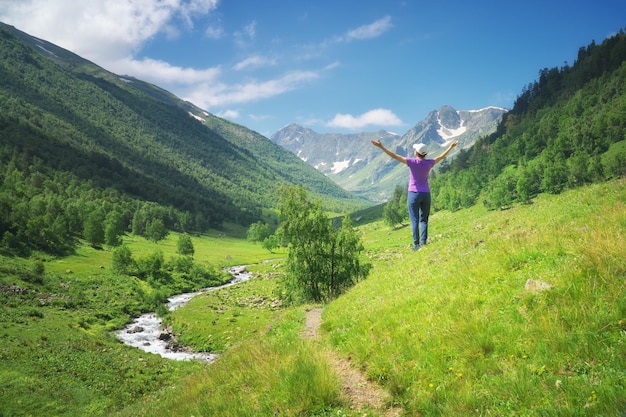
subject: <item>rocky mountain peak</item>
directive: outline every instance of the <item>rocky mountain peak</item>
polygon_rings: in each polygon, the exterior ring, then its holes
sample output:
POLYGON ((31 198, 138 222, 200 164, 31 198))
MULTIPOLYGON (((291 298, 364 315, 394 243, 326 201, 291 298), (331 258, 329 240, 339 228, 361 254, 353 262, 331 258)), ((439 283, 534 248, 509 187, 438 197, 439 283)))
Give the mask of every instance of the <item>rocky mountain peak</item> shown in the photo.
POLYGON ((289 150, 326 175, 345 189, 356 193, 375 201, 385 201, 392 192, 396 184, 406 182, 406 172, 401 166, 382 153, 369 142, 373 139, 380 140, 390 149, 399 154, 413 156, 412 147, 414 143, 426 143, 430 155, 436 156, 453 140, 459 140, 459 149, 471 147, 478 138, 493 132, 506 109, 495 107, 488 107, 477 110, 456 110, 450 106, 446 105, 429 113, 426 118, 418 123, 403 135, 387 131, 365 132, 348 134, 328 133, 318 133, 308 128, 292 123, 272 135, 271 140, 289 150))

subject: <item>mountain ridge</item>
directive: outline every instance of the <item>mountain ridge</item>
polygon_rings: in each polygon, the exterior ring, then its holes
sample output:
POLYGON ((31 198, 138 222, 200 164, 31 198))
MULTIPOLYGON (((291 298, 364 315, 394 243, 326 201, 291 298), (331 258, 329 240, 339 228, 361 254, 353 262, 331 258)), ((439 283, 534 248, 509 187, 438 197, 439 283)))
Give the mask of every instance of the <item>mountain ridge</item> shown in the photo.
POLYGON ((88 229, 93 246, 104 243, 104 228, 115 222, 115 236, 129 232, 143 236, 159 229, 196 233, 221 228, 227 223, 245 227, 256 221, 278 222, 276 189, 284 185, 301 185, 329 211, 343 214, 371 204, 349 193, 289 152, 252 130, 216 117, 156 86, 131 77, 114 74, 62 48, 0 23, 0 184, 0 246, 24 254, 33 249, 56 253, 68 253, 77 239, 87 239, 88 229))
MULTIPOLYGON (((294 123, 289 124, 271 136, 272 141, 284 147, 346 189, 374 202, 384 202, 390 197, 396 185, 407 182, 406 170, 371 146, 370 140, 380 140, 396 153, 412 157, 412 144, 420 142, 426 144, 430 154, 435 154, 443 150, 451 140, 460 140, 459 150, 470 148, 478 138, 494 132, 501 118, 508 110, 500 107, 490 106, 474 110, 456 110, 450 106, 446 105, 432 111, 425 118, 403 134, 383 130, 345 134, 337 133, 320 133, 294 123)), ((452 159, 457 151, 451 154, 452 159)))
MULTIPOLYGON (((201 184, 201 193, 210 196, 224 193, 232 201, 242 200, 239 196, 248 194, 257 201, 253 204, 244 202, 242 207, 252 210, 260 203, 264 207, 272 207, 275 197, 271 193, 279 184, 297 181, 309 186, 312 193, 358 204, 358 200, 286 152, 261 135, 242 126, 220 119, 159 87, 126 75, 114 74, 76 55, 42 39, 35 38, 8 25, 0 24, 0 36, 5 42, 6 58, 0 70, 4 79, 2 90, 6 103, 16 101, 16 106, 5 106, 5 116, 11 115, 16 120, 23 119, 28 109, 34 109, 46 119, 40 128, 53 136, 52 141, 103 155, 131 169, 139 169, 134 163, 146 159, 153 161, 157 159, 173 170, 201 184), (69 134, 61 135, 49 127, 51 123, 64 126, 69 134), (244 175, 236 165, 257 166, 244 175), (226 187, 218 191, 213 185, 218 181, 226 187), (191 172, 187 164, 202 172, 191 172), (44 77, 45 83, 36 83, 44 77)), ((161 178, 164 185, 169 183, 169 178, 161 178)), ((46 161, 46 155, 38 155, 46 161)))

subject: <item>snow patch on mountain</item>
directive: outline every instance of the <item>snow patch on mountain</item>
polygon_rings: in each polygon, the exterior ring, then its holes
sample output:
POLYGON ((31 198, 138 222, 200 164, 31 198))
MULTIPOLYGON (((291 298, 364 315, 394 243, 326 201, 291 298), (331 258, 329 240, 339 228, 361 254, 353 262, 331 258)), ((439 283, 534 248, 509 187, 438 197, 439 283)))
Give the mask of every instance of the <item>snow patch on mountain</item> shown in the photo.
POLYGON ((334 162, 332 167, 331 170, 334 174, 337 174, 342 171, 346 169, 350 166, 350 159, 345 159, 347 160, 334 162))
POLYGON ((44 51, 45 52, 53 56, 57 57, 58 56, 51 51, 45 48, 44 46, 40 45, 35 45, 44 51))
POLYGON ((471 113, 478 113, 482 112, 486 110, 494 110, 505 113, 509 111, 508 109, 502 107, 494 106, 488 106, 483 108, 475 110, 466 110, 466 112, 471 113))
POLYGON ((466 121, 464 120, 461 121, 461 125, 456 129, 444 127, 440 119, 438 119, 439 125, 439 129, 437 129, 437 133, 446 141, 448 141, 453 138, 459 136, 463 134, 467 131, 466 121))
POLYGON ((202 118, 203 117, 198 116, 195 114, 191 112, 188 112, 189 115, 195 119, 203 123, 206 121, 202 118))

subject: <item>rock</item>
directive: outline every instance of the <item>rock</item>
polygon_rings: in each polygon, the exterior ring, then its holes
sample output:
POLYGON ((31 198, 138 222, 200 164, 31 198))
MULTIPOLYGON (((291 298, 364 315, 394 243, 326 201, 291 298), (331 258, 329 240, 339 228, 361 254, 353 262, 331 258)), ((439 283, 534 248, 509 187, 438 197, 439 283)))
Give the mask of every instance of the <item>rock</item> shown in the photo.
POLYGON ((0 292, 6 293, 10 293, 23 295, 28 293, 28 289, 20 287, 16 285, 8 285, 10 286, 6 286, 0 287, 0 292))
POLYGON ((536 292, 548 290, 552 288, 553 287, 552 285, 542 281, 538 280, 528 279, 525 284, 525 289, 528 291, 536 292))
POLYGON ((144 331, 144 328, 140 326, 135 326, 134 328, 127 330, 127 333, 130 334, 139 333, 144 331))

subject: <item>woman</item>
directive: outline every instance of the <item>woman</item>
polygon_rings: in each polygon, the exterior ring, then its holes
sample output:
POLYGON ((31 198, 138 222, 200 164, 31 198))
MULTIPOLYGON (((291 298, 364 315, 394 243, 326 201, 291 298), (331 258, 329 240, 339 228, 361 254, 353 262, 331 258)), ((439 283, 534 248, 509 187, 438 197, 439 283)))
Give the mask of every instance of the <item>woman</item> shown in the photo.
POLYGON ((428 237, 428 220, 430 212, 431 198, 428 176, 431 169, 438 163, 445 158, 448 154, 458 143, 458 141, 452 142, 448 148, 439 156, 433 159, 426 159, 427 152, 425 144, 413 144, 415 158, 406 158, 391 151, 384 147, 380 140, 371 140, 372 144, 382 150, 388 155, 399 162, 408 166, 410 174, 408 189, 408 208, 412 226, 413 250, 419 250, 422 246, 426 244, 428 237))

